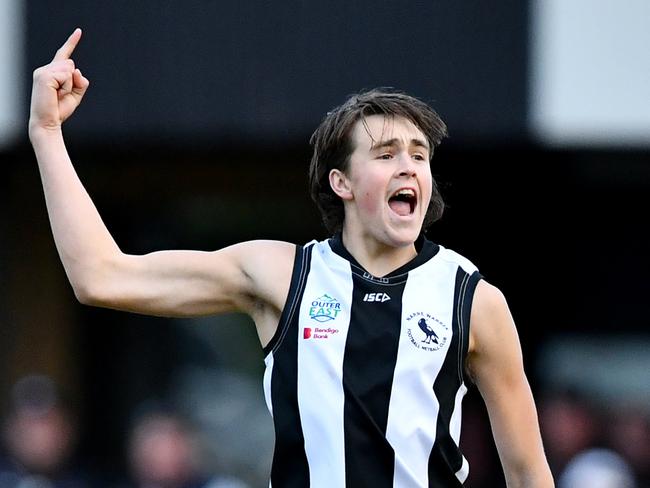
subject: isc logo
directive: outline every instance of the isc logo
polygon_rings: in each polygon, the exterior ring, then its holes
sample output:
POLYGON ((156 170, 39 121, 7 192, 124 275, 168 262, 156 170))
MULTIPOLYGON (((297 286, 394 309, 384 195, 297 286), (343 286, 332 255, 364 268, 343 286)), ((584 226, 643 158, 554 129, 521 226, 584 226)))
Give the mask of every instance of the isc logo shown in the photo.
POLYGON ((390 300, 390 298, 388 294, 384 293, 366 293, 363 299, 363 301, 368 302, 384 302, 390 300))

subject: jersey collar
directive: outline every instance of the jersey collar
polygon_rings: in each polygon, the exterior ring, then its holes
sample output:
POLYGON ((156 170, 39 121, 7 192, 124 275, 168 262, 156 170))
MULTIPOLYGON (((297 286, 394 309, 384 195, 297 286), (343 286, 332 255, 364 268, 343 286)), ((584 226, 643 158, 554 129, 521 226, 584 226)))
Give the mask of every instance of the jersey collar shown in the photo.
MULTIPOLYGON (((439 245, 429 241, 422 233, 415 242, 415 247, 418 254, 410 261, 380 278, 395 278, 403 275, 423 264, 435 256, 439 250, 439 245)), ((338 232, 328 240, 328 244, 334 253, 347 260, 353 265, 352 268, 358 268, 362 274, 371 275, 365 269, 349 252, 345 247, 342 241, 342 234, 338 232)))

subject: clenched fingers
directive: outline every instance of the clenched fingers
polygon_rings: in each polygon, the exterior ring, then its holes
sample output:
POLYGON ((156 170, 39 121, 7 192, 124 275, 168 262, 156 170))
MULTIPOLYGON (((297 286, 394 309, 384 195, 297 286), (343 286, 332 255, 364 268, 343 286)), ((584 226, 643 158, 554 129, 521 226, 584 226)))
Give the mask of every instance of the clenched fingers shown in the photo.
POLYGON ((79 102, 81 98, 82 98, 90 83, 88 79, 84 77, 79 69, 75 69, 73 73, 73 82, 72 92, 79 102))
POLYGON ((42 83, 53 88, 58 91, 68 92, 72 89, 73 81, 73 76, 76 70, 74 62, 68 58, 67 60, 55 61, 52 62, 48 65, 38 68, 34 73, 34 79, 35 83, 42 83))
POLYGON ((73 73, 73 85, 75 90, 80 89, 86 89, 89 84, 89 80, 83 76, 80 70, 79 69, 75 69, 73 73))

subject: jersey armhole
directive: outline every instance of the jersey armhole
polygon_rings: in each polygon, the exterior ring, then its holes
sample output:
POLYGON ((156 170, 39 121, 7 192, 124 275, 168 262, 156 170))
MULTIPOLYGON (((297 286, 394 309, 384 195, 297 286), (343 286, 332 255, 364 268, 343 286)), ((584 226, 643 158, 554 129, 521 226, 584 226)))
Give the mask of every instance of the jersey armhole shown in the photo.
POLYGON ((460 326, 462 333, 464 339, 461 344, 461 354, 463 359, 460 364, 459 376, 462 382, 472 385, 475 381, 467 371, 466 364, 469 349, 470 327, 470 321, 472 305, 475 291, 477 284, 483 277, 478 271, 474 271, 468 278, 462 289, 457 311, 460 318, 460 326))
POLYGON ((311 256, 312 245, 302 246, 297 244, 290 285, 286 301, 279 320, 277 328, 273 336, 266 346, 263 347, 264 358, 277 348, 286 334, 297 306, 305 284, 307 273, 309 260, 311 256))

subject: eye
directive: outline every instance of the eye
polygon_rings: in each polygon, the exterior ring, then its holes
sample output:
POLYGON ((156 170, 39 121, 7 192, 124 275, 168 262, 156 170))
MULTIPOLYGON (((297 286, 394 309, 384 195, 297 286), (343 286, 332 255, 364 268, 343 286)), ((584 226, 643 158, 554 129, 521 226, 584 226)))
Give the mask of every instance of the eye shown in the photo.
POLYGON ((389 153, 384 153, 379 156, 379 159, 386 160, 392 159, 393 155, 389 153))
POLYGON ((423 154, 417 153, 412 155, 412 158, 418 161, 425 161, 426 159, 426 158, 423 154))

